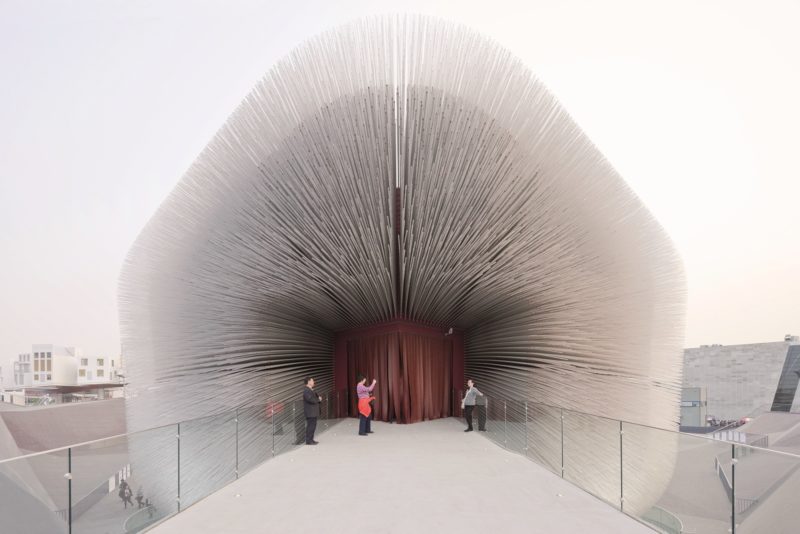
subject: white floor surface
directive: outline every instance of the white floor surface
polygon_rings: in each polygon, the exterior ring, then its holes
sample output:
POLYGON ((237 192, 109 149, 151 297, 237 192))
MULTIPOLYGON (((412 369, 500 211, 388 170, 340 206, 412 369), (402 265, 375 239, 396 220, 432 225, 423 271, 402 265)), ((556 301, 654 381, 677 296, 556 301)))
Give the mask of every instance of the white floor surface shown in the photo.
POLYGON ((155 534, 220 533, 328 533, 437 533, 477 532, 558 534, 563 533, 651 533, 655 532, 518 454, 507 452, 476 432, 464 433, 462 423, 452 418, 410 425, 373 423, 374 434, 364 437, 357 435, 357 420, 345 420, 317 438, 320 445, 306 446, 273 459, 148 532, 155 534))

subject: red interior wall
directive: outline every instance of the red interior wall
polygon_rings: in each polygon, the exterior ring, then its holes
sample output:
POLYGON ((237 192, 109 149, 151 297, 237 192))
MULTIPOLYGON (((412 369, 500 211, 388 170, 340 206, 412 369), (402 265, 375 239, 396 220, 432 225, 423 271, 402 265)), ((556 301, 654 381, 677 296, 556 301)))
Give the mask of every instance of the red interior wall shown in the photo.
MULTIPOLYGON (((388 322, 340 332, 336 336, 334 354, 334 382, 336 391, 346 390, 349 386, 347 376, 347 341, 354 338, 365 337, 393 332, 403 332, 424 335, 445 337, 447 330, 404 320, 396 320, 388 322)), ((463 389, 464 379, 464 345, 463 332, 453 329, 453 334, 447 337, 452 337, 453 343, 452 378, 452 384, 455 389, 463 389)))

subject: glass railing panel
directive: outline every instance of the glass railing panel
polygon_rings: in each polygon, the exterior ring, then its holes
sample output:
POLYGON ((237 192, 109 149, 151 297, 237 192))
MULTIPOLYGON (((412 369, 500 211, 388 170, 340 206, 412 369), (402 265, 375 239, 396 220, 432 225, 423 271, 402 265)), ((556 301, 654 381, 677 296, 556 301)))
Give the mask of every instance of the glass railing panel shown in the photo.
MULTIPOLYGON (((735 486, 736 534, 772 533, 785 534, 800 532, 800 522, 793 512, 800 495, 800 458, 768 450, 746 446, 737 445, 735 448, 736 462, 733 482, 735 486)), ((792 447, 792 434, 777 442, 792 447)))
POLYGON ((486 398, 479 398, 475 407, 473 410, 473 427, 475 431, 482 432, 486 432, 488 423, 487 400, 486 398))
MULTIPOLYGON (((124 521, 140 507, 144 507, 144 502, 141 476, 133 477, 129 452, 128 436, 108 439, 89 445, 72 447, 72 472, 73 476, 72 497, 73 532, 98 533, 117 533, 124 532, 124 521)), ((171 443, 174 451, 176 444, 173 432, 171 443)))
POLYGON ((180 424, 180 500, 182 510, 236 479, 236 412, 232 410, 222 414, 188 421, 180 424))
POLYGON ((273 400, 268 402, 267 408, 268 440, 272 456, 278 455, 278 449, 287 438, 287 436, 292 436, 294 432, 292 429, 292 402, 288 401, 283 401, 273 400))
POLYGON ((620 422, 612 420, 567 410, 563 410, 564 468, 564 478, 619 509, 621 494, 620 431, 620 422))
MULTIPOLYGON (((506 445, 506 434, 505 405, 504 400, 500 399, 492 398, 485 396, 486 422, 486 436, 499 445, 505 447, 506 445)), ((476 420, 473 415, 473 426, 476 420)))
POLYGON ((177 425, 157 429, 153 429, 72 448, 73 499, 72 504, 73 534, 121 534, 139 531, 177 512, 177 425))
POLYGON ((690 532, 717 534, 727 533, 731 527, 730 474, 731 447, 728 443, 701 437, 627 423, 623 423, 623 474, 624 512, 636 517, 667 533, 690 532))
POLYGON ((545 467, 561 477, 562 446, 561 409, 549 406, 533 403, 527 403, 527 447, 526 454, 528 458, 545 467))
POLYGON ((68 480, 64 477, 68 470, 68 449, 29 457, 10 460, 0 463, 0 499, 6 512, 0 518, 0 533, 26 534, 36 532, 62 534, 68 532, 68 480))
POLYGON ((319 434, 331 427, 335 420, 334 412, 335 400, 335 396, 331 393, 321 393, 320 395, 322 399, 320 403, 320 413, 317 424, 316 434, 319 434))
POLYGON ((276 412, 274 418, 274 454, 276 455, 284 453, 305 442, 305 420, 302 400, 295 400, 284 402, 280 412, 276 412))
POLYGON ((511 451, 519 453, 525 453, 527 438, 526 415, 526 405, 525 401, 511 400, 505 401, 505 410, 506 448, 511 451))
POLYGON ((238 454, 237 460, 238 476, 242 476, 272 457, 272 451, 273 441, 272 434, 271 413, 274 407, 270 402, 264 405, 243 407, 238 410, 237 440, 238 454))
MULTIPOLYGON (((0 462, 0 499, 19 513, 9 514, 0 519, 0 532, 16 533, 44 532, 53 533, 68 532, 71 518, 72 533, 129 533, 142 531, 216 491, 276 455, 304 442, 306 420, 302 400, 239 408, 220 414, 59 450, 0 462)), ((346 412, 346 396, 342 391, 323 394, 317 429, 318 435, 336 424, 346 412)))

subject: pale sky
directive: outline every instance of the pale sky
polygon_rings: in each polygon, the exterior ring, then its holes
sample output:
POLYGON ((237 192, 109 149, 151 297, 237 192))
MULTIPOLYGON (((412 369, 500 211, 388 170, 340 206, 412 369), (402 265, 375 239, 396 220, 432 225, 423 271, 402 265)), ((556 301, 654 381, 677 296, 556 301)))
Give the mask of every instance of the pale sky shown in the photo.
POLYGON ((300 2, 160 0, 0 1, 0 345, 0 362, 9 385, 12 359, 36 342, 81 346, 89 356, 119 354, 116 284, 123 257, 141 228, 229 114, 270 66, 309 36, 362 15, 405 11, 438 15, 478 29, 515 53, 540 77, 653 212, 676 243, 686 266, 689 292, 685 346, 779 341, 788 333, 800 334, 800 59, 800 2, 622 1, 370 1, 300 2))

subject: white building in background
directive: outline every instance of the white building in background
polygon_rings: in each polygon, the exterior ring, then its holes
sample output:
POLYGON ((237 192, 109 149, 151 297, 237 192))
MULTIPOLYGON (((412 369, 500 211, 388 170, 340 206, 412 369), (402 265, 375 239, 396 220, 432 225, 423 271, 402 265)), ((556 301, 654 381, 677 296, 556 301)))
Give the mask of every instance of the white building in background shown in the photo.
POLYGON ((87 357, 80 348, 55 345, 51 344, 33 344, 30 353, 19 354, 17 360, 14 364, 14 387, 67 386, 73 386, 98 383, 114 383, 119 381, 118 374, 119 357, 87 357))
POLYGON ((15 387, 28 387, 32 386, 32 370, 31 353, 18 354, 17 361, 13 362, 13 382, 15 387))
POLYGON ((90 357, 82 355, 79 358, 79 363, 77 373, 78 384, 103 383, 114 382, 118 381, 118 374, 120 371, 120 362, 118 357, 111 358, 105 357, 90 357))

